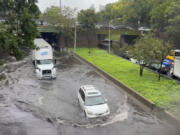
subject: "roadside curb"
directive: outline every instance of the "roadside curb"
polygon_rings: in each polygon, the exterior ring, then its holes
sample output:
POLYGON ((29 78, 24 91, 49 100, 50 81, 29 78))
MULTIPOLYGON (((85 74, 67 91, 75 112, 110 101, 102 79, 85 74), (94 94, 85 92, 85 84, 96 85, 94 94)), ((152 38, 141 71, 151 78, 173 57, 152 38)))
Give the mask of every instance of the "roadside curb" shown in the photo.
POLYGON ((180 124, 180 119, 179 119, 169 112, 165 110, 163 110, 155 105, 155 104, 148 99, 138 93, 133 89, 128 87, 128 86, 116 79, 112 76, 95 65, 85 59, 79 55, 71 51, 71 55, 72 53, 74 57, 81 60, 87 64, 92 67, 101 74, 116 85, 124 90, 130 95, 143 104, 147 107, 152 111, 157 111, 158 109, 158 113, 160 111, 159 115, 156 115, 161 119, 166 119, 166 121, 170 122, 175 125, 180 124))

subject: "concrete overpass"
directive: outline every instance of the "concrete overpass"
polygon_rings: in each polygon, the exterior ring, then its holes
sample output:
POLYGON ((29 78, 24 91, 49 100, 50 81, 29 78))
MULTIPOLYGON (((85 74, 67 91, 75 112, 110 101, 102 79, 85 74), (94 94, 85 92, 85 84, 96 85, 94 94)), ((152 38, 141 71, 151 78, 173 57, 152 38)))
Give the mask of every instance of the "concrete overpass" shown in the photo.
MULTIPOLYGON (((111 34, 127 35, 141 35, 141 32, 137 30, 133 30, 123 29, 111 29, 111 34)), ((50 26, 38 26, 38 31, 41 33, 45 32, 54 33, 58 33, 59 31, 56 27, 50 26)), ((109 32, 109 30, 107 29, 96 29, 96 34, 108 34, 109 32)))
MULTIPOLYGON (((141 31, 136 30, 120 29, 111 29, 111 38, 114 36, 112 35, 116 35, 117 39, 112 39, 113 40, 120 40, 120 42, 125 43, 132 44, 134 40, 135 39, 141 35, 141 31)), ((38 30, 41 34, 42 38, 46 39, 50 44, 55 43, 55 44, 59 44, 61 47, 61 44, 63 44, 61 40, 62 40, 61 36, 59 35, 58 34, 60 30, 60 29, 57 28, 52 26, 38 26, 38 30)), ((108 28, 103 28, 99 29, 96 29, 96 35, 93 35, 97 37, 97 43, 95 44, 98 44, 103 40, 108 38, 109 30, 108 28)), ((82 35, 81 38, 84 38, 82 35)))

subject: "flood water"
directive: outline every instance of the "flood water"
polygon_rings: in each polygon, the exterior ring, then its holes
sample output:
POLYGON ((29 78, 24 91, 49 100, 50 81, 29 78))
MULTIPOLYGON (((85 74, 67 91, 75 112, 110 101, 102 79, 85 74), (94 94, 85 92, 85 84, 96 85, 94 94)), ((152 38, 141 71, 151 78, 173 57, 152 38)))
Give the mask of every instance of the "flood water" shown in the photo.
POLYGON ((4 72, 6 76, 6 80, 0 82, 0 135, 72 135, 70 134, 77 135, 164 135, 170 131, 165 123, 161 121, 155 116, 149 112, 144 112, 141 108, 136 106, 129 98, 124 91, 99 75, 91 68, 75 59, 75 58, 69 55, 62 55, 57 58, 57 80, 38 80, 35 74, 33 65, 32 65, 30 57, 26 58, 22 61, 17 63, 9 63, 4 72), (88 84, 93 85, 99 89, 108 100, 108 104, 110 108, 111 112, 110 116, 107 118, 91 119, 86 119, 83 112, 78 105, 77 92, 81 85, 86 85, 88 84))

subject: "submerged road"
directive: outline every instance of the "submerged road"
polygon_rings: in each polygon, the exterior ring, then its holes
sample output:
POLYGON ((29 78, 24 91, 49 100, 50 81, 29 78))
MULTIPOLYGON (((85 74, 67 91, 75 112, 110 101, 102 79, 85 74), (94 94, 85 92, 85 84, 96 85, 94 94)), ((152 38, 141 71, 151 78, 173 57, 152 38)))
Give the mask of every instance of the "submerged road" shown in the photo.
POLYGON ((30 58, 26 58, 23 64, 15 63, 9 64, 4 72, 6 76, 6 80, 0 82, 0 135, 165 135, 169 129, 167 128, 165 123, 159 120, 154 115, 144 111, 135 105, 127 96, 123 91, 102 77, 97 74, 94 70, 83 64, 71 56, 67 55, 57 56, 57 80, 38 80, 35 75, 33 66, 31 62, 30 58), (107 98, 111 113, 108 119, 95 119, 91 120, 85 119, 84 114, 80 108, 77 101, 77 91, 81 86, 86 84, 91 84, 96 86, 103 94, 107 98))

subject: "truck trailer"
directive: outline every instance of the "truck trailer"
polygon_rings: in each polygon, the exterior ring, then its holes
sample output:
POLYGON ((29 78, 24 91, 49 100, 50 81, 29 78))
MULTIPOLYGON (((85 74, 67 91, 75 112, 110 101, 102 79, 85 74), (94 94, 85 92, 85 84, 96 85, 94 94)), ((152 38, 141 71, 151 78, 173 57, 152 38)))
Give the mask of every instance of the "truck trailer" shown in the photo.
POLYGON ((48 43, 43 39, 39 38, 34 40, 35 48, 33 51, 32 56, 32 60, 35 67, 36 74, 38 78, 39 79, 48 78, 55 79, 56 77, 56 70, 55 65, 56 61, 53 56, 53 50, 50 44, 48 43))
POLYGON ((171 74, 176 77, 179 78, 180 78, 180 50, 175 50, 174 64, 173 68, 171 70, 171 74))

